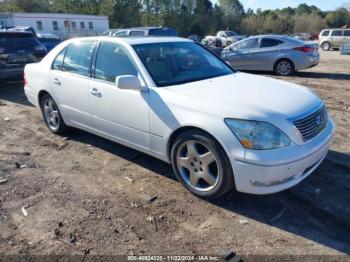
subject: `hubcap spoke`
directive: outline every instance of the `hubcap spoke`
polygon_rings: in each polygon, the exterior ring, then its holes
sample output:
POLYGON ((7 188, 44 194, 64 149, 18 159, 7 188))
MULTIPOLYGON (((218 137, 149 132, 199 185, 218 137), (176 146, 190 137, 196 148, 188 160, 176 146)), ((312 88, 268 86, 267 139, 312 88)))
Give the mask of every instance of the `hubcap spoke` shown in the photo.
POLYGON ((204 154, 199 156, 200 159, 202 163, 208 166, 209 165, 215 161, 215 158, 212 152, 210 151, 204 154))
POLYGON ((190 175, 190 183, 191 185, 196 187, 197 186, 199 182, 199 178, 197 174, 193 172, 191 172, 190 175))
POLYGON ((213 186, 216 182, 217 179, 209 172, 204 172, 202 176, 202 180, 203 179, 211 186, 213 186))
POLYGON ((194 157, 198 156, 198 153, 194 142, 188 142, 187 145, 188 156, 190 156, 194 157))
POLYGON ((190 162, 191 163, 190 159, 187 157, 180 157, 179 159, 178 157, 178 162, 181 166, 186 168, 189 169, 191 168, 190 162))

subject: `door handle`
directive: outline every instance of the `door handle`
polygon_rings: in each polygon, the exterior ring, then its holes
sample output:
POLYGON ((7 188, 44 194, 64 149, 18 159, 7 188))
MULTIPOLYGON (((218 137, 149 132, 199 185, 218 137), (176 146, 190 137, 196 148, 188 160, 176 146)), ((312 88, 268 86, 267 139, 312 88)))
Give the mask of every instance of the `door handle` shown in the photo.
POLYGON ((98 90, 97 88, 93 88, 90 90, 90 94, 91 94, 97 97, 102 97, 102 95, 98 90))
POLYGON ((61 83, 56 77, 52 82, 55 84, 60 86, 61 84, 61 83))

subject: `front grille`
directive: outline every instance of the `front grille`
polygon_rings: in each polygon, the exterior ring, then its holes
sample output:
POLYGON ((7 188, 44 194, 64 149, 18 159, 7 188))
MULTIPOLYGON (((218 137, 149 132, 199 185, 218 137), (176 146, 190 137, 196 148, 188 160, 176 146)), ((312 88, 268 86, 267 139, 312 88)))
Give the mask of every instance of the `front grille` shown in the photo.
POLYGON ((293 121, 293 123, 297 128, 301 134, 303 138, 304 141, 308 141, 317 136, 326 126, 328 121, 328 117, 327 112, 325 106, 322 107, 315 112, 301 119, 300 119, 293 121))

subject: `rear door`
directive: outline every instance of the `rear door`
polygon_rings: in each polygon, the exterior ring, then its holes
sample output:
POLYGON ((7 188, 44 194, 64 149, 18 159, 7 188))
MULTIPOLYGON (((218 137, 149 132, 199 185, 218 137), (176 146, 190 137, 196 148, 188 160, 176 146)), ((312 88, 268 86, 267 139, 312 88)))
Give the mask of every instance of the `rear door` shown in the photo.
POLYGON ((343 44, 350 44, 350 30, 344 30, 343 44))
POLYGON ((78 41, 80 42, 75 42, 66 47, 56 58, 52 66, 50 77, 52 89, 54 94, 54 98, 59 107, 64 119, 72 125, 79 126, 83 128, 91 125, 89 110, 89 81, 91 64, 91 60, 95 49, 96 43, 95 41, 78 41))
POLYGON ((336 48, 340 48, 342 44, 343 40, 343 30, 334 30, 332 32, 331 31, 330 40, 332 47, 336 48))

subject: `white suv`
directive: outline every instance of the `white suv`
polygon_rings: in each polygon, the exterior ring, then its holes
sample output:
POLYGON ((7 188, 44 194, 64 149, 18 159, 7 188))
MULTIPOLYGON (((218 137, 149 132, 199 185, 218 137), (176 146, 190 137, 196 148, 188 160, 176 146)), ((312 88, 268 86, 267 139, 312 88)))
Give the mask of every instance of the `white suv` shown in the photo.
POLYGON ((319 38, 319 42, 321 47, 323 51, 328 51, 331 49, 337 49, 341 48, 342 45, 346 44, 350 44, 350 29, 325 29, 320 33, 319 38))

